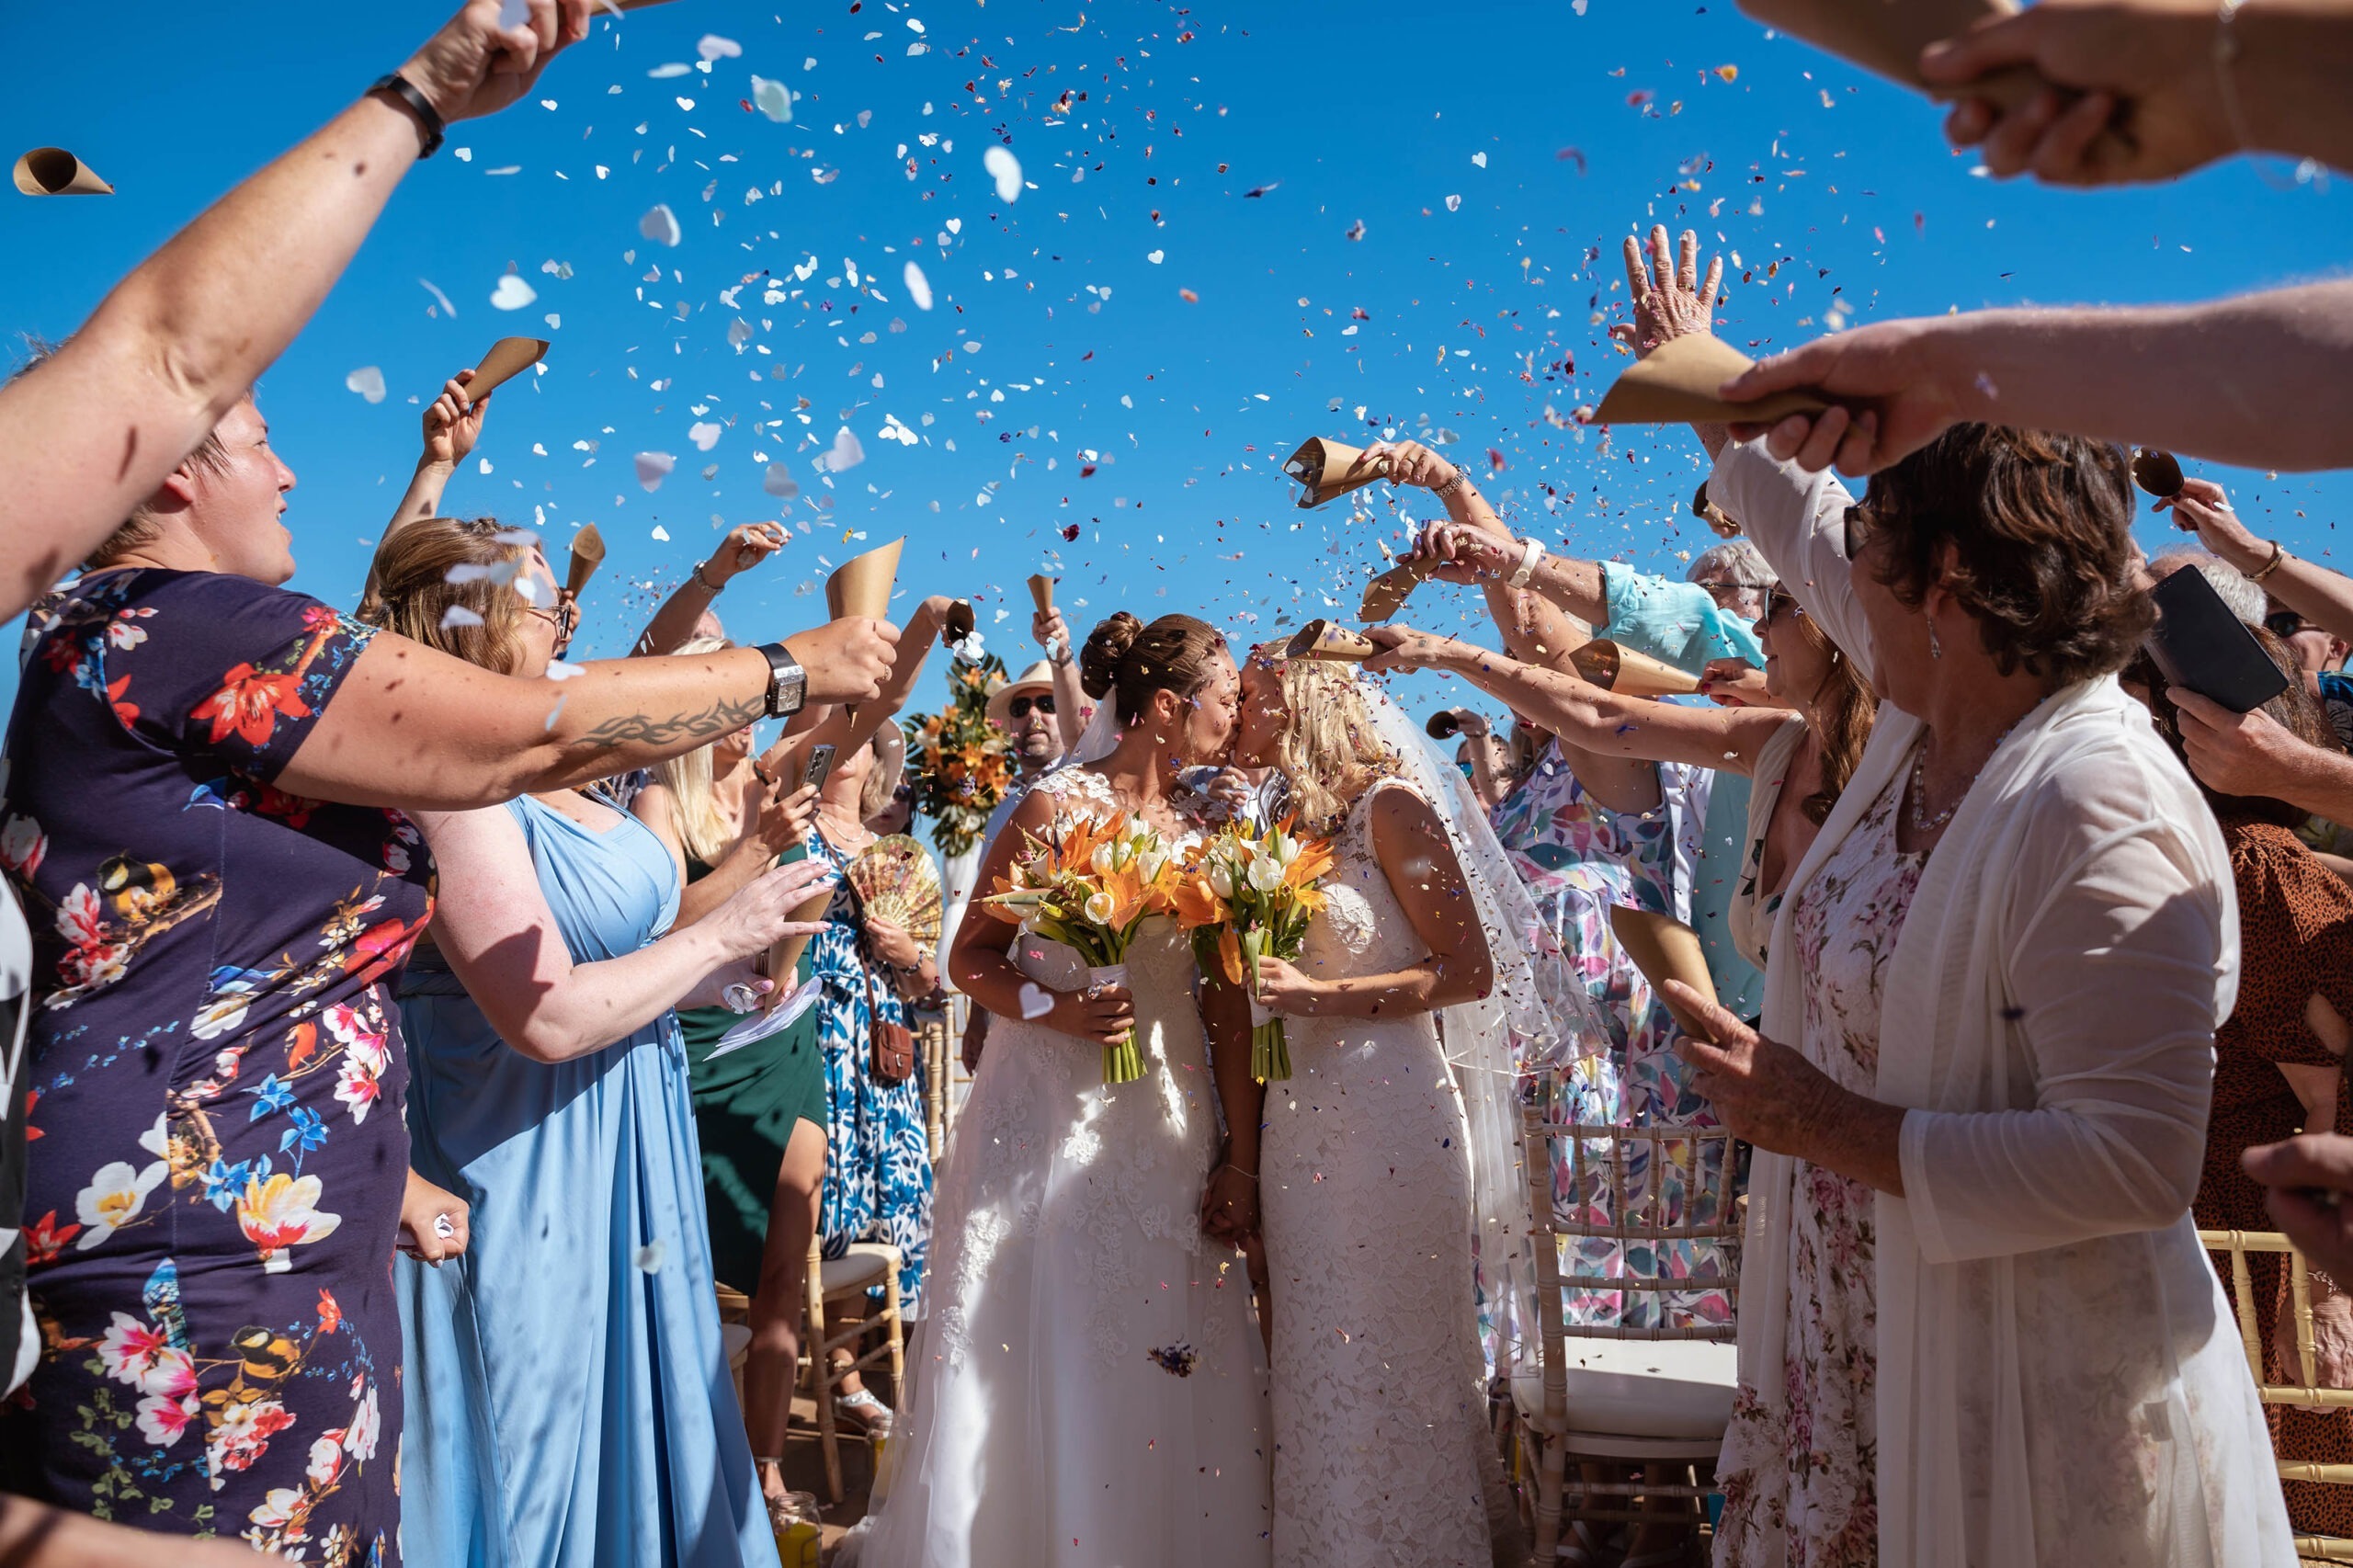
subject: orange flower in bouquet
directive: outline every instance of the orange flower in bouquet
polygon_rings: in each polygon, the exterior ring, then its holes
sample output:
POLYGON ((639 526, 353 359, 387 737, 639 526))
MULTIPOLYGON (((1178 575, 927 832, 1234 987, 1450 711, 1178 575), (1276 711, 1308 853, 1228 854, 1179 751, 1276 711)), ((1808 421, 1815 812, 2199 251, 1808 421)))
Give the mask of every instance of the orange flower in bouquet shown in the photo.
POLYGON ((1297 960, 1312 920, 1328 903, 1319 884, 1336 864, 1330 841, 1296 835, 1290 817, 1274 827, 1258 832, 1237 821, 1199 845, 1181 870, 1174 903, 1180 924, 1191 930, 1197 961, 1204 973, 1218 973, 1252 993, 1252 1074, 1260 1083, 1291 1076, 1283 1019, 1267 1012, 1256 998, 1257 963, 1262 957, 1297 960))

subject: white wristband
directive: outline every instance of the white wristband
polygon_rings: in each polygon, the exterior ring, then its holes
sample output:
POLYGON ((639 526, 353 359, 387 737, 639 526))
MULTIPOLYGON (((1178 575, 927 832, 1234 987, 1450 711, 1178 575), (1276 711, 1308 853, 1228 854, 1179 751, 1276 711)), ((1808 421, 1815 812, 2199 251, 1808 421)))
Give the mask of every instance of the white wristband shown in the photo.
POLYGON ((1509 585, 1515 588, 1526 588, 1537 565, 1548 553, 1540 540, 1530 537, 1523 542, 1520 562, 1508 578, 1509 585))

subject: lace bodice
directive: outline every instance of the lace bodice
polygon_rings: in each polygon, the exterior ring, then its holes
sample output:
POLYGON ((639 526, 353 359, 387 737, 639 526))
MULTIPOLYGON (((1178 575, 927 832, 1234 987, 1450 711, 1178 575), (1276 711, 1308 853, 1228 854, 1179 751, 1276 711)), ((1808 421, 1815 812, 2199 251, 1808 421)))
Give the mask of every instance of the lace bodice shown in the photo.
POLYGON ((1409 966, 1426 955, 1427 949, 1405 915, 1375 853, 1370 826, 1372 804, 1386 789, 1413 790, 1401 780, 1383 780, 1358 801, 1334 845, 1335 869, 1323 884, 1328 902, 1324 913, 1311 925, 1303 945, 1302 968, 1320 979, 1392 971, 1409 966))

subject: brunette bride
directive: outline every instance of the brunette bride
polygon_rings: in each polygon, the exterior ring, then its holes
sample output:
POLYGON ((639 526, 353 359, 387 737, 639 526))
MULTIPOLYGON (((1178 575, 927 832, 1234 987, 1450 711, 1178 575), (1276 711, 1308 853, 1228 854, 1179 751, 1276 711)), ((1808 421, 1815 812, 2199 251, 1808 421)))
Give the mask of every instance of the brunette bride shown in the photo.
MULTIPOLYGON (((1527 1272, 1527 1213, 1512 1116, 1510 1034, 1551 1032, 1524 941, 1536 919, 1482 815, 1388 698, 1344 665, 1280 660, 1278 647, 1255 654, 1244 674, 1237 767, 1275 766, 1286 776, 1298 831, 1332 839, 1336 861, 1300 961, 1260 960, 1260 1002, 1286 1022, 1294 1076, 1265 1085, 1261 1120, 1261 1215, 1272 1297, 1273 1562, 1279 1568, 1524 1562, 1526 1552, 1488 1428, 1475 1277, 1484 1275, 1491 1301, 1507 1301, 1527 1272)), ((1247 1048, 1216 1033, 1220 1059, 1247 1048)))
MULTIPOLYGON (((1043 1564, 1245 1568, 1269 1561, 1264 1369, 1241 1260, 1201 1231, 1204 1205, 1225 1232, 1255 1227, 1257 1118, 1246 1050, 1221 1053, 1214 1082, 1205 1057, 1202 1010, 1246 1030, 1246 1005, 1236 989, 1216 985, 1196 1005, 1191 949, 1165 917, 1147 922, 1127 953, 1130 985, 1086 990, 1077 954, 974 912, 962 922, 949 955, 953 980, 997 1021, 945 1161, 937 1201, 931 1311, 879 1487, 884 1498, 855 1557, 878 1568, 1027 1568, 1043 1564), (1140 1081, 1105 1086, 1101 1046, 1132 1027, 1146 1072, 1140 1081), (1213 1095, 1222 1098, 1233 1140, 1222 1152, 1213 1095)), ((1177 773, 1193 763, 1223 760, 1234 732, 1238 675, 1220 632, 1190 616, 1166 615, 1147 627, 1122 612, 1097 627, 1081 655, 1083 687, 1103 702, 1074 764, 1041 778, 995 842, 978 885, 995 886, 1027 841, 1074 819, 1131 814, 1181 854, 1201 824, 1176 793, 1177 773)))

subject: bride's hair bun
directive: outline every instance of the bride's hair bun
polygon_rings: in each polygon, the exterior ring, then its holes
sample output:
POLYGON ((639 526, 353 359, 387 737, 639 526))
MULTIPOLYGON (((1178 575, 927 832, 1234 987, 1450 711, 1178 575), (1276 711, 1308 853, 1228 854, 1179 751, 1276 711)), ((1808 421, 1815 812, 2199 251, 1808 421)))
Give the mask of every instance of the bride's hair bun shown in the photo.
POLYGON ((1143 624, 1133 615, 1121 609, 1097 624, 1086 640, 1079 657, 1080 685, 1086 695, 1099 701, 1108 695, 1117 682, 1121 663, 1143 630, 1143 624))

